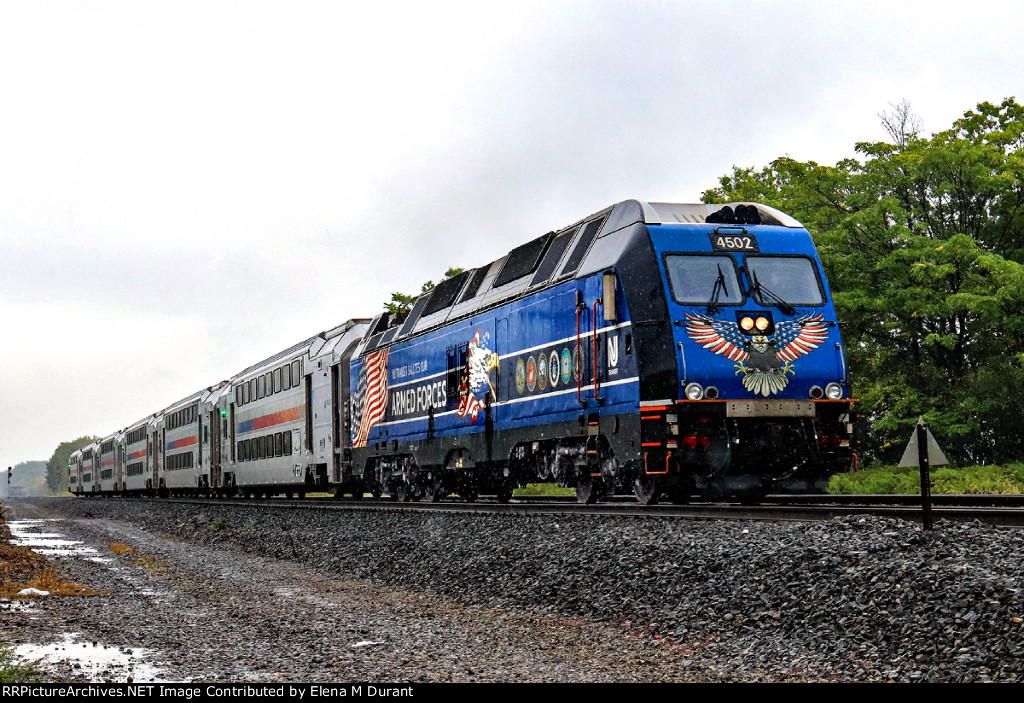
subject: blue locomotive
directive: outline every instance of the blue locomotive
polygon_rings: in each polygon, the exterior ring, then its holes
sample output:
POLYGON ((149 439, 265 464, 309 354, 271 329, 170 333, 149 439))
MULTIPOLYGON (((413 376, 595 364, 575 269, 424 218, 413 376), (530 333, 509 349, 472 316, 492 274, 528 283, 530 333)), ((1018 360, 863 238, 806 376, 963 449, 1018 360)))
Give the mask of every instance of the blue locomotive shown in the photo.
POLYGON ((665 496, 680 502, 695 493, 755 500, 767 492, 821 491, 832 473, 850 466, 852 422, 844 353, 829 290, 809 233, 794 219, 767 206, 745 203, 723 206, 625 202, 521 245, 499 260, 448 279, 418 299, 408 314, 385 313, 374 319, 351 359, 350 446, 337 490, 387 492, 401 500, 436 500, 452 492, 472 501, 482 491, 507 501, 518 484, 549 480, 575 488, 579 501, 588 503, 621 489, 632 489, 642 504, 665 496))
POLYGON ((507 501, 517 486, 541 480, 574 487, 580 501, 590 502, 620 490, 632 490, 642 503, 687 499, 693 494, 755 500, 767 492, 821 491, 830 475, 850 465, 852 420, 843 349, 828 288, 809 234, 797 221, 767 206, 743 203, 723 207, 626 201, 517 247, 499 260, 448 279, 417 300, 409 311, 349 321, 311 337, 175 403, 73 455, 70 473, 74 493, 269 495, 329 491, 340 495, 388 494, 400 500, 437 500, 452 493, 473 501, 482 491, 507 501))

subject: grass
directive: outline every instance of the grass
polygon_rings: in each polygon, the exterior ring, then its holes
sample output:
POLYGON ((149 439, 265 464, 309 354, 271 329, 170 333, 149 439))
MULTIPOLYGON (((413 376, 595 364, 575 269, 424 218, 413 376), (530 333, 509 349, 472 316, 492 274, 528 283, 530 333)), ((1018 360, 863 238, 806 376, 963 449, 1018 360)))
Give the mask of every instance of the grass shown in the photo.
POLYGON ((151 573, 158 574, 166 570, 168 566, 168 562, 160 557, 139 553, 135 547, 119 543, 110 544, 111 553, 125 555, 133 555, 128 558, 129 563, 139 566, 151 573))
POLYGON ((150 573, 157 574, 161 573, 168 568, 169 562, 161 558, 151 555, 140 555, 137 557, 129 559, 130 563, 140 566, 150 573))
MULTIPOLYGON (((1004 466, 941 467, 930 470, 932 494, 1024 494, 1024 464, 1011 464, 1004 466)), ((916 467, 901 467, 889 465, 875 465, 858 472, 850 472, 836 475, 831 478, 828 492, 833 494, 920 494, 920 470, 916 467)))
POLYGON ((0 644, 0 683, 7 684, 39 683, 44 680, 42 671, 38 669, 35 662, 27 662, 17 659, 14 646, 7 644, 0 644))
MULTIPOLYGON (((10 531, 3 516, 3 506, 0 504, 0 598, 12 600, 36 597, 19 595, 20 590, 34 588, 55 595, 90 596, 100 593, 85 586, 65 581, 44 557, 26 547, 12 544, 10 531)), ((44 681, 44 672, 39 669, 36 662, 26 662, 16 657, 14 645, 0 642, 0 684, 38 683, 44 681)))
POLYGON ((35 597, 18 595, 20 591, 31 587, 54 595, 77 596, 92 596, 100 593, 85 586, 64 580, 44 557, 26 547, 12 544, 10 532, 2 515, 4 506, 0 506, 0 597, 8 599, 19 599, 35 597))
POLYGON ((560 487, 553 483, 534 483, 515 490, 513 495, 518 497, 539 496, 558 496, 563 497, 576 495, 574 489, 566 487, 560 487))

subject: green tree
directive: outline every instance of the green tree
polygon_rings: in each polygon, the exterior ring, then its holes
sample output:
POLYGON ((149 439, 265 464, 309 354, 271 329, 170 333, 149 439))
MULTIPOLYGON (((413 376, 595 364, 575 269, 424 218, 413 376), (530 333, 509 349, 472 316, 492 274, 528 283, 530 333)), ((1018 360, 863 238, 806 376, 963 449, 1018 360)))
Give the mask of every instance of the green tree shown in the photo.
POLYGON ((969 462, 1003 461, 1024 456, 1024 435, 1018 431, 1020 408, 1024 406, 1024 324, 1018 315, 1024 296, 1024 161, 1024 109, 1010 97, 999 105, 983 102, 944 131, 923 139, 905 102, 881 116, 892 141, 858 143, 855 149, 862 159, 846 159, 831 167, 782 157, 761 170, 736 168, 703 196, 706 202, 760 201, 792 214, 811 230, 829 276, 848 351, 853 393, 861 399, 860 410, 870 423, 866 449, 887 460, 898 459, 918 416, 923 416, 950 455, 969 462))
POLYGON ((100 439, 99 437, 84 436, 74 440, 60 443, 47 463, 46 468, 47 485, 53 492, 58 493, 67 490, 69 465, 70 457, 72 453, 100 439), (58 471, 60 479, 58 484, 58 471))

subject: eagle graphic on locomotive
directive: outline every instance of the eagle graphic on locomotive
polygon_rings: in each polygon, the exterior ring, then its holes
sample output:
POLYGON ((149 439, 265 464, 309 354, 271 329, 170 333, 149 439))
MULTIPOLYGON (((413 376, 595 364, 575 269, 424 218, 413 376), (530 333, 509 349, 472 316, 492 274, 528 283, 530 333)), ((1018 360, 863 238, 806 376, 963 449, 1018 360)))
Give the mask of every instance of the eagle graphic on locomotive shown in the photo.
POLYGON ((417 299, 409 311, 354 320, 310 338, 218 384, 191 395, 72 457, 73 491, 80 493, 238 493, 253 495, 329 490, 338 495, 388 494, 398 500, 438 500, 452 493, 471 501, 484 492, 506 502, 518 486, 545 480, 572 487, 582 503, 630 490, 645 505, 663 498, 685 502, 692 494, 752 501, 769 492, 823 491, 829 476, 850 466, 853 415, 847 389, 845 355, 828 286, 808 231, 790 216, 762 204, 740 203, 726 206, 649 203, 631 199, 521 245, 494 262, 449 278, 417 299), (109 454, 111 469, 85 475, 74 468, 109 454))

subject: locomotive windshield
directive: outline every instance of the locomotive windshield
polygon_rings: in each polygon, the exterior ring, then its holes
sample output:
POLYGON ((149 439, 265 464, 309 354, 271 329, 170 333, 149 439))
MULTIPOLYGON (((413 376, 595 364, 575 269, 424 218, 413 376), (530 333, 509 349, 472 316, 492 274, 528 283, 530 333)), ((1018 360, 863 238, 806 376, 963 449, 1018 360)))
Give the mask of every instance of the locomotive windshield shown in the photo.
POLYGON ((756 280, 761 287, 752 291, 756 301, 764 306, 780 305, 780 299, 789 305, 816 306, 824 304, 823 288, 815 266, 811 259, 800 256, 746 256, 745 266, 751 280, 756 280))
POLYGON ((716 303, 720 305, 740 305, 744 300, 734 259, 727 255, 694 255, 674 254, 665 256, 665 264, 672 294, 676 302, 682 304, 708 304, 718 292, 716 303))

